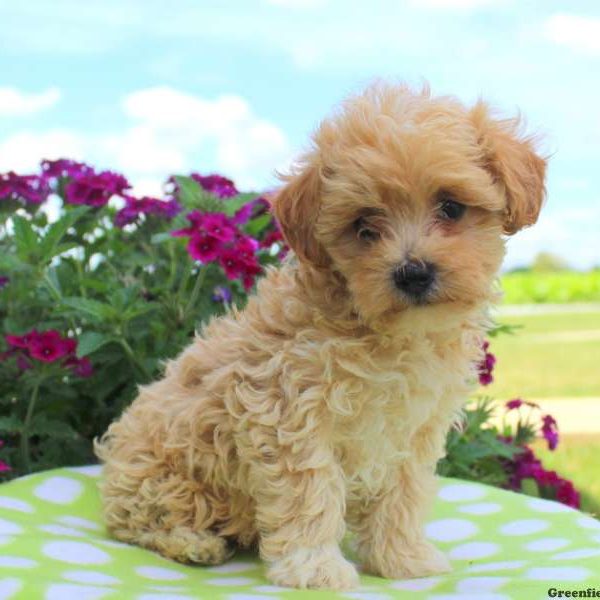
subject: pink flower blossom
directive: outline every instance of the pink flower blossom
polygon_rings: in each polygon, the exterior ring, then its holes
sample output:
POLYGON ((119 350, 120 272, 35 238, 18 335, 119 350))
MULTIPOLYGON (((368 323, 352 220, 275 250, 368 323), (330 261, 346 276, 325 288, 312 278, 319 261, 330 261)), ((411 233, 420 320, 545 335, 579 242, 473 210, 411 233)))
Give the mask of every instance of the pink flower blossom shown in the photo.
POLYGON ((514 399, 507 402, 506 402, 505 406, 508 411, 520 408, 523 404, 523 400, 519 399, 514 399))
POLYGON ((18 175, 11 171, 4 174, 0 174, 0 199, 19 200, 29 204, 42 204, 46 199, 51 191, 45 178, 37 175, 18 175))
POLYGON ((71 368, 74 374, 82 378, 86 378, 90 377, 93 373, 93 369, 92 365, 88 357, 78 358, 73 355, 68 358, 64 363, 64 366, 71 368))
MULTIPOLYGON (((10 466, 7 463, 0 459, 0 473, 6 473, 11 471, 12 470, 10 466)), ((0 448, 1 450, 4 445, 4 441, 0 440, 0 448)))
POLYGON ((494 379, 492 374, 496 361, 496 357, 492 353, 488 352, 489 342, 485 341, 483 344, 484 357, 478 366, 479 378, 480 384, 485 386, 491 384, 494 379))
POLYGON ((121 175, 109 171, 105 171, 100 173, 86 173, 81 175, 70 181, 66 187, 65 191, 67 202, 74 204, 78 204, 98 207, 106 205, 112 196, 122 194, 126 189, 130 188, 128 181, 121 175))
POLYGON ((218 258, 221 247, 221 243, 218 239, 204 233, 194 233, 188 243, 187 248, 189 255, 195 260, 197 260, 205 264, 218 258))
POLYGON ((10 278, 6 276, 0 276, 0 290, 7 285, 10 280, 10 278))
POLYGON ((204 190, 219 198, 223 199, 232 197, 238 195, 239 193, 234 184, 233 181, 225 177, 215 174, 203 176, 198 173, 192 173, 190 176, 193 180, 200 184, 204 190))
POLYGON ((54 330, 48 330, 33 337, 28 346, 29 353, 32 358, 49 363, 54 362, 74 352, 76 345, 74 340, 66 338, 62 338, 58 331, 54 330))
POLYGON ((41 166, 44 176, 54 178, 68 177, 73 178, 79 177, 85 175, 89 175, 93 173, 93 168, 83 163, 65 159, 58 159, 56 160, 45 160, 41 162, 41 166))
POLYGON ((126 203, 124 207, 117 212, 115 219, 115 224, 119 227, 123 227, 128 224, 135 222, 140 215, 153 215, 169 219, 171 219, 181 211, 181 205, 175 199, 161 200, 149 197, 136 198, 129 195, 123 194, 126 203))
POLYGON ((544 415, 542 418, 542 427, 541 431, 543 436, 547 442, 549 450, 554 451, 558 445, 559 437, 558 428, 556 420, 552 416, 548 415, 544 415))

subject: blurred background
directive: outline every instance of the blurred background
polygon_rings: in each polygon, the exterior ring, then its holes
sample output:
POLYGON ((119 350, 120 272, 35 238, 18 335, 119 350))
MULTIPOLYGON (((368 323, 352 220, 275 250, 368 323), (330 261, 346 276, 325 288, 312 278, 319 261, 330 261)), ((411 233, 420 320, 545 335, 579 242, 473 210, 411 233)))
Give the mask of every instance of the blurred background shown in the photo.
POLYGON ((548 183, 548 202, 537 225, 510 240, 502 283, 506 296, 497 319, 515 332, 493 339, 491 348, 498 358, 494 382, 485 391, 503 401, 519 396, 538 403, 555 415, 566 436, 565 451, 547 458, 573 475, 575 481, 600 500, 600 468, 593 458, 600 449, 600 242, 600 192, 595 180, 600 164, 600 6, 591 0, 525 2, 514 0, 422 0, 361 2, 342 0, 226 0, 222 2, 137 0, 106 0, 99 2, 28 0, 24 2, 0 1, 0 171, 37 172, 40 159, 71 158, 126 174, 138 194, 159 194, 164 181, 171 173, 219 173, 232 178, 239 189, 260 191, 276 186, 275 169, 286 169, 321 117, 346 95, 379 76, 419 85, 427 80, 436 94, 454 94, 469 104, 481 96, 510 116, 522 111, 531 130, 543 134, 543 149, 551 158, 548 183))

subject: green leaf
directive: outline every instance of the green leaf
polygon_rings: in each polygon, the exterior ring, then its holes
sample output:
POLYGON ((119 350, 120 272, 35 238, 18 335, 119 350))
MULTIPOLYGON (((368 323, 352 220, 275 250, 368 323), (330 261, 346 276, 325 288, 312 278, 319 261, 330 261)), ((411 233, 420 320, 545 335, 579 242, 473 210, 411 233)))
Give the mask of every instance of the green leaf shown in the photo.
POLYGON ((246 232, 251 236, 256 237, 271 223, 272 219, 272 215, 267 213, 260 216, 256 218, 251 220, 245 227, 246 232))
POLYGON ((17 248, 17 253, 20 258, 25 260, 32 257, 37 248, 38 242, 38 237, 29 220, 20 216, 15 216, 13 219, 13 223, 15 235, 15 240, 17 248))
POLYGON ((183 205, 189 209, 198 209, 207 212, 221 212, 223 209, 223 202, 205 192, 202 188, 199 183, 194 180, 190 177, 176 176, 174 178, 179 188, 178 198, 183 205))
POLYGON ((50 261, 56 254, 60 243, 70 227, 74 225, 80 217, 87 213, 91 208, 87 206, 79 206, 69 210, 58 220, 49 227, 40 244, 40 252, 42 261, 50 261))
POLYGON ((62 303, 71 308, 84 313, 89 316, 102 320, 111 320, 115 318, 116 312, 112 306, 95 300, 77 297, 63 298, 62 303))
POLYGON ((151 238, 151 243, 154 245, 163 244, 161 243, 176 239, 168 232, 162 232, 160 233, 154 234, 151 238))
POLYGON ((102 333, 89 331, 87 331, 78 336, 77 357, 81 358, 92 353, 101 347, 115 340, 112 337, 102 333))
POLYGON ((7 417, 0 417, 0 431, 8 433, 17 433, 22 430, 23 426, 22 422, 14 416, 9 416, 7 417))

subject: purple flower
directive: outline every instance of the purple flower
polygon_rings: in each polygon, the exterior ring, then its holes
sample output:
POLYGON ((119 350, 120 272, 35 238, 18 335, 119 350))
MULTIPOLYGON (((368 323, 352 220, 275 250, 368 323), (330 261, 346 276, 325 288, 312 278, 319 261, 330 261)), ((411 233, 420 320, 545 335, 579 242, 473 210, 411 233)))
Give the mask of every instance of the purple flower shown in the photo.
MULTIPOLYGON (((10 466, 7 463, 0 459, 0 473, 6 473, 11 471, 12 470, 10 466)), ((0 440, 0 448, 1 450, 4 445, 4 441, 0 440)))
POLYGON ((192 173, 190 176, 193 180, 200 184, 203 189, 221 199, 226 199, 238 195, 239 193, 235 186, 233 181, 225 177, 215 174, 203 176, 198 173, 192 173))
POLYGON ((204 264, 208 263, 216 259, 219 255, 221 247, 221 242, 217 239, 204 233, 194 233, 188 243, 187 248, 189 254, 194 260, 198 260, 204 264))
POLYGON ((516 409, 518 409, 524 404, 522 399, 514 399, 513 400, 507 401, 505 405, 505 406, 508 411, 516 409))
POLYGON ((224 303, 228 304, 231 303, 232 297, 232 292, 228 287, 224 286, 216 286, 213 291, 212 300, 216 302, 224 303))
POLYGON ((1 289, 7 285, 10 280, 10 278, 6 276, 0 276, 0 289, 1 289))
POLYGON ((484 352, 484 357, 478 365, 479 381, 481 385, 488 385, 492 383, 494 379, 492 374, 496 361, 496 357, 492 353, 488 352, 489 342, 485 341, 482 348, 484 352))
POLYGON ((74 204, 80 204, 98 207, 105 206, 113 195, 119 195, 123 193, 125 189, 131 188, 129 182, 121 175, 109 171, 105 171, 97 174, 95 173, 84 174, 74 179, 68 183, 65 190, 67 202, 74 204))
POLYGON ((170 199, 165 201, 149 197, 143 197, 139 199, 123 193, 126 205, 116 213, 115 224, 119 227, 135 222, 140 215, 154 215, 170 219, 177 215, 181 210, 181 206, 175 199, 170 199))
POLYGON ((85 175, 89 175, 93 174, 93 169, 86 164, 66 159, 59 159, 55 160, 45 160, 41 162, 41 166, 44 176, 54 178, 68 177, 75 178, 85 175))
POLYGON ((558 427, 555 419, 550 415, 544 415, 542 419, 542 427, 541 431, 543 436, 547 442, 549 450, 553 451, 557 447, 559 439, 558 427))
POLYGON ((12 171, 4 174, 0 174, 0 199, 20 200, 30 204, 41 204, 46 200, 50 192, 47 180, 43 177, 36 175, 18 175, 12 171))
POLYGON ((72 355, 64 362, 64 366, 71 368, 74 374, 82 378, 86 378, 90 377, 93 373, 93 368, 89 358, 85 357, 81 358, 77 358, 76 356, 72 355))

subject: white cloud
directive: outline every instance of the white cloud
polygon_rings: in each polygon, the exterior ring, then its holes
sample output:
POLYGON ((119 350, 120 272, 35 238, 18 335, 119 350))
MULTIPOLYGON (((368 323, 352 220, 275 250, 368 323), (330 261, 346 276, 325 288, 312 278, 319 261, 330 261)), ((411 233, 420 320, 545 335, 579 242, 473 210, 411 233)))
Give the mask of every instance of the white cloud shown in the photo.
POLYGON ((123 172, 135 186, 136 193, 158 193, 162 182, 171 174, 197 170, 202 172, 215 171, 233 178, 241 189, 262 189, 274 183, 273 171, 287 167, 292 158, 289 143, 284 133, 274 124, 257 116, 244 98, 230 95, 209 100, 168 87, 155 87, 136 91, 125 96, 120 104, 130 123, 122 130, 93 134, 73 130, 21 131, 0 142, 0 172, 10 170, 21 172, 35 171, 42 159, 64 157, 87 161, 99 168, 110 168, 123 172))
POLYGON ((556 14, 547 19, 544 24, 543 30, 546 38, 560 45, 566 46, 578 51, 595 55, 600 55, 600 18, 585 17, 576 15, 564 14, 556 14))
POLYGON ((287 8, 291 8, 295 9, 298 8, 302 9, 319 7, 325 4, 326 0, 266 0, 266 3, 272 5, 287 8))
POLYGON ((83 136, 79 133, 63 129, 54 129, 45 131, 22 131, 8 137, 0 142, 0 172, 11 170, 22 173, 37 171, 41 160, 46 158, 51 159, 66 157, 80 160, 84 155, 85 141, 83 136))
POLYGON ((502 4, 503 0, 411 0, 411 4, 416 7, 421 7, 447 9, 464 10, 470 10, 492 5, 502 4))
POLYGON ((0 87, 0 116, 19 116, 30 115, 51 107, 55 105, 60 100, 61 96, 60 90, 56 87, 52 87, 40 93, 27 93, 12 87, 0 87))

